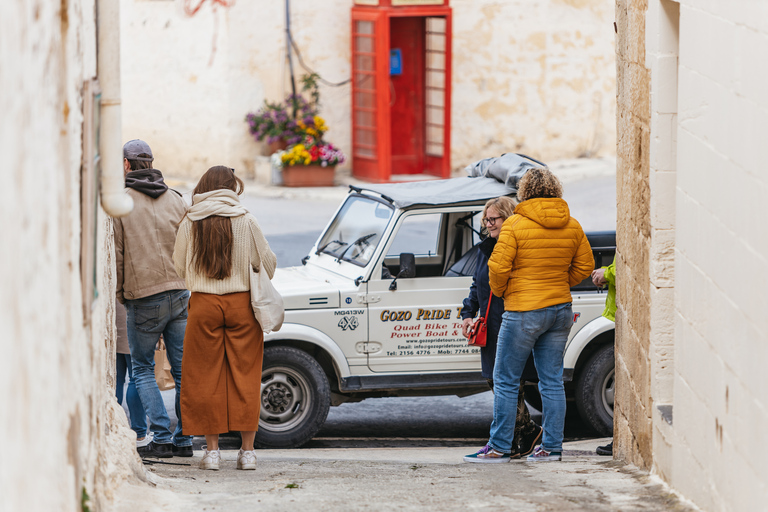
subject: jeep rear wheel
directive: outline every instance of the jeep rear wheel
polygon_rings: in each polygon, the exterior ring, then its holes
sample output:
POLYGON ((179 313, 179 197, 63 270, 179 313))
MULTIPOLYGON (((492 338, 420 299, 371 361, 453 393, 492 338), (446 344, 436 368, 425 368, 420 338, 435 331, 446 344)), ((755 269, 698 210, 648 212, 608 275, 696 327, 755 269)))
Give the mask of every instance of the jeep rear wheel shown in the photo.
POLYGON ((316 434, 325 422, 330 406, 330 389, 328 380, 321 366, 307 352, 291 347, 265 347, 261 388, 261 405, 259 427, 256 436, 255 444, 260 447, 269 448, 293 448, 305 444, 316 434))
POLYGON ((576 387, 576 404, 582 420, 603 436, 613 436, 613 415, 615 384, 615 369, 614 348, 613 343, 602 347, 593 354, 582 369, 576 387))

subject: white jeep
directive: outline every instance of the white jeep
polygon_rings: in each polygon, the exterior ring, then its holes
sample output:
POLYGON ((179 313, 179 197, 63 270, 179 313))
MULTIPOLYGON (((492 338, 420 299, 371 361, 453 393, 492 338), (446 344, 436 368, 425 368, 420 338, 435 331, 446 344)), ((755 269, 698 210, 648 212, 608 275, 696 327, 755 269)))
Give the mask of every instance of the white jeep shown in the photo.
MULTIPOLYGON (((285 322, 279 332, 266 335, 261 393, 262 405, 256 444, 263 447, 297 447, 309 441, 325 422, 330 406, 373 397, 396 396, 471 395, 489 390, 480 373, 479 348, 470 347, 461 333, 460 309, 472 282, 482 207, 488 199, 504 195, 514 196, 515 190, 492 178, 459 178, 447 180, 353 187, 300 267, 277 269, 273 282, 285 301, 285 322)), ((572 289, 575 322, 565 353, 566 392, 570 402, 574 400, 584 421, 606 436, 612 432, 614 360, 613 356, 614 324, 601 316, 606 296, 587 280, 572 289)), ((615 250, 615 232, 588 233, 598 267, 610 264, 615 250)), ((527 401, 540 409, 540 398, 534 382, 526 387, 527 401)))

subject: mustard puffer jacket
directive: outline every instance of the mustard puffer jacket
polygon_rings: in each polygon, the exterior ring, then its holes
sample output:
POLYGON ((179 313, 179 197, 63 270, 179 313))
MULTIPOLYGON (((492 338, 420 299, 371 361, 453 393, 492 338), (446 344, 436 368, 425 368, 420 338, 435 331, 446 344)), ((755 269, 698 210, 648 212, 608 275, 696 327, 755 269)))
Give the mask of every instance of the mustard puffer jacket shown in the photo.
POLYGON ((579 223, 571 217, 566 201, 558 198, 536 198, 521 202, 515 209, 515 213, 504 222, 496 245, 488 263, 490 286, 495 296, 504 297, 505 311, 529 311, 572 301, 570 288, 589 276, 594 269, 594 258, 587 238, 579 223))

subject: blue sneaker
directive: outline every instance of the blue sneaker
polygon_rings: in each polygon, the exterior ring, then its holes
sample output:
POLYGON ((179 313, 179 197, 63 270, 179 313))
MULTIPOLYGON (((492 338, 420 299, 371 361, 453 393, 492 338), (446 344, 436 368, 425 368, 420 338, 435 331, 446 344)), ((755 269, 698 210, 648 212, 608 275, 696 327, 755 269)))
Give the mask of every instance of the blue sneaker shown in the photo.
POLYGON ((476 463, 502 463, 510 461, 510 454, 503 453, 493 448, 488 444, 477 452, 473 454, 462 457, 465 462, 476 463))
POLYGON ((548 452, 544 450, 541 446, 537 446, 533 453, 526 458, 527 461, 532 462, 555 461, 562 461, 562 452, 548 452))

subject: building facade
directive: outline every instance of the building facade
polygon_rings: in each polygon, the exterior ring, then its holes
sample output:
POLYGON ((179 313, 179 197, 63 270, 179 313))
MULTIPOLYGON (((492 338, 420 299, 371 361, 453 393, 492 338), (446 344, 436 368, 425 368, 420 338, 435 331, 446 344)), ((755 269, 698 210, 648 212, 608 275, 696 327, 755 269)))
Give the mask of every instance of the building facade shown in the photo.
MULTIPOLYGON (((451 163, 455 170, 481 158, 515 150, 545 160, 615 154, 615 92, 614 3, 607 0, 453 0, 453 53, 451 163)), ((171 175, 198 178, 210 165, 225 164, 268 180, 269 170, 263 171, 265 146, 252 140, 243 117, 259 108, 264 100, 281 101, 290 91, 285 32, 285 1, 236 2, 230 7, 213 9, 208 2, 193 16, 186 15, 179 0, 121 0, 122 24, 123 128, 127 138, 145 138, 157 151, 157 167, 171 175)), ((328 0, 319 4, 310 0, 292 0, 290 24, 303 61, 328 81, 336 84, 350 78, 351 10, 354 0, 328 0)), ((320 84, 320 112, 331 128, 325 138, 348 153, 351 145, 350 84, 337 87, 320 84)), ((306 71, 294 53, 293 63, 297 79, 306 71)))
POLYGON ((768 135, 768 4, 745 0, 724 3, 693 0, 617 0, 617 194, 618 294, 616 370, 615 455, 657 473, 674 488, 704 510, 754 510, 763 508, 768 500, 768 374, 762 366, 768 361, 768 318, 764 313, 768 300, 768 232, 762 224, 765 214, 761 204, 768 190, 768 171, 762 159, 762 139, 768 135))

